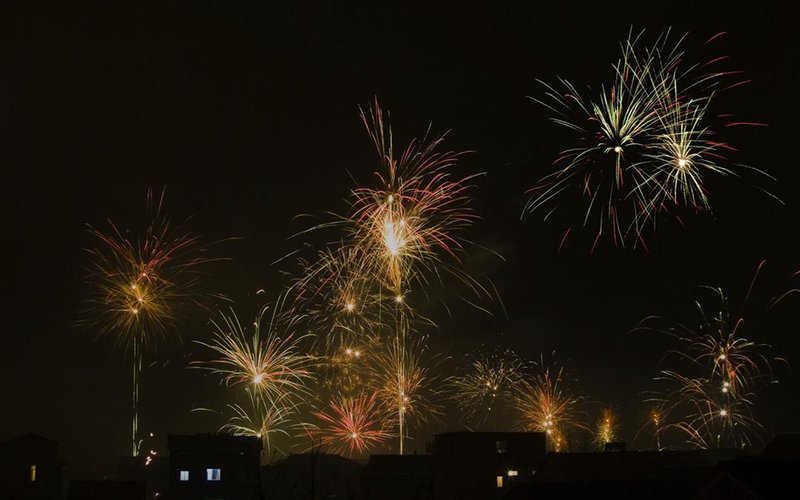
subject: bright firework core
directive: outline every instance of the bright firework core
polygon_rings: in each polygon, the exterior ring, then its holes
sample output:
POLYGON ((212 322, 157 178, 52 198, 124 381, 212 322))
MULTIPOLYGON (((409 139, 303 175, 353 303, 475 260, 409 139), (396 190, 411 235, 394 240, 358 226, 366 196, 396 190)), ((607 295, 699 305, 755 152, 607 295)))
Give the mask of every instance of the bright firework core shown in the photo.
POLYGON ((405 239, 403 234, 403 230, 406 222, 402 220, 396 225, 391 219, 387 219, 384 223, 383 237, 385 246, 392 257, 397 257, 405 244, 405 239))

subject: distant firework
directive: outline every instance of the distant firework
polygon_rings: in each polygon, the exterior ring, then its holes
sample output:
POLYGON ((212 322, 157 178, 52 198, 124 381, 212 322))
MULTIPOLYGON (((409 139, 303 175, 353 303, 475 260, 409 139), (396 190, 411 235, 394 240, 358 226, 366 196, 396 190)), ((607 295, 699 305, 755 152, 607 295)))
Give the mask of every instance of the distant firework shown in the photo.
MULTIPOLYGON (((645 318, 640 329, 665 333, 675 338, 680 347, 667 353, 664 362, 669 366, 661 370, 656 380, 663 389, 652 396, 651 401, 670 414, 670 423, 666 425, 662 422, 655 425, 659 445, 665 430, 676 430, 689 446, 706 449, 727 447, 744 448, 752 446, 763 428, 755 416, 754 411, 757 393, 766 386, 774 382, 771 361, 767 354, 769 346, 744 338, 745 316, 734 313, 724 292, 719 288, 702 287, 712 294, 713 301, 697 301, 701 319, 697 329, 656 317, 645 318)), ((752 317, 748 324, 754 324, 752 317)), ((753 288, 752 283, 748 295, 753 288)))
POLYGON ((497 407, 505 405, 522 378, 521 370, 524 363, 512 352, 508 351, 502 354, 488 355, 477 355, 463 374, 450 377, 447 382, 447 390, 459 409, 461 420, 465 422, 474 422, 479 428, 487 419, 489 415, 498 411, 497 407))
POLYGON ((614 442, 618 440, 618 418, 615 412, 610 408, 603 408, 595 424, 594 431, 594 441, 596 446, 602 450, 606 444, 614 442))
POLYGON ((522 430, 540 432, 546 434, 548 449, 555 451, 563 451, 568 449, 576 431, 586 429, 581 408, 583 398, 573 393, 566 383, 566 376, 563 367, 549 366, 545 364, 542 356, 539 367, 539 372, 532 377, 523 379, 518 386, 513 403, 521 417, 522 430))

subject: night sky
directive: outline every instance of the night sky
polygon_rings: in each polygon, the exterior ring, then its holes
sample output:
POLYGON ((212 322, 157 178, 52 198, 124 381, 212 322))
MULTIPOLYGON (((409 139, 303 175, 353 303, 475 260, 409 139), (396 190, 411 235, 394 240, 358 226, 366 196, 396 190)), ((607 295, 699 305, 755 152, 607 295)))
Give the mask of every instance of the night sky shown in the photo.
MULTIPOLYGON (((124 227, 135 226, 142 218, 146 189, 166 187, 168 212, 210 241, 238 237, 214 250, 233 259, 214 265, 207 287, 233 299, 241 315, 254 314, 261 299, 254 294, 263 287, 272 298, 285 287, 287 264, 272 264, 301 243, 288 237, 309 225, 296 215, 345 210, 349 189, 372 180, 374 154, 357 112, 375 96, 390 112, 398 145, 428 129, 448 132, 447 147, 473 151, 460 167, 464 173, 480 173, 476 206, 483 219, 469 237, 505 258, 473 253, 466 260, 472 271, 495 282, 505 309, 493 303, 494 318, 459 304, 430 333, 432 345, 456 358, 475 349, 511 348, 528 359, 555 350, 589 399, 614 405, 620 410, 624 436, 629 442, 639 427, 641 392, 649 387, 668 341, 655 335, 631 332, 641 318, 656 313, 693 325, 698 319, 693 304, 700 285, 722 286, 739 303, 761 259, 768 261, 758 287, 762 298, 798 286, 800 202, 796 130, 798 74, 789 6, 731 1, 721 8, 699 1, 642 7, 595 1, 591 7, 546 7, 533 2, 500 2, 492 7, 466 8, 449 1, 439 5, 351 8, 334 6, 279 7, 237 2, 211 2, 180 7, 54 6, 0 11, 0 164, 3 174, 4 311, 0 337, 0 440, 32 431, 56 439, 67 461, 122 456, 129 448, 130 361, 112 342, 76 325, 87 294, 85 247, 93 244, 85 224, 102 225, 108 216, 124 227), (648 239, 648 250, 616 247, 605 239, 591 255, 592 231, 579 232, 558 251, 566 220, 543 221, 541 212, 520 219, 528 187, 552 169, 552 161, 573 136, 548 121, 549 113, 527 97, 542 95, 537 78, 550 82, 563 75, 581 88, 610 81, 619 46, 631 27, 653 36, 670 26, 677 33, 689 32, 686 48, 697 47, 717 32, 728 32, 716 47, 753 82, 719 97, 715 105, 767 126, 724 131, 739 150, 732 158, 775 175, 777 182, 755 179, 785 202, 783 207, 743 179, 710 179, 713 214, 685 218, 685 227, 667 219, 648 239)), ((209 338, 208 314, 200 311, 182 324, 178 335, 147 354, 142 391, 141 430, 158 434, 212 431, 221 424, 217 416, 189 411, 197 407, 222 407, 227 400, 215 377, 187 368, 188 362, 208 356, 192 340, 209 338)), ((799 432, 798 375, 795 368, 776 365, 780 384, 761 393, 756 413, 773 432, 799 432)), ((776 309, 763 327, 748 333, 796 366, 800 359, 798 304, 796 300, 776 309)), ((458 428, 450 416, 426 432, 458 428)), ((408 448, 424 449, 424 431, 408 448)))

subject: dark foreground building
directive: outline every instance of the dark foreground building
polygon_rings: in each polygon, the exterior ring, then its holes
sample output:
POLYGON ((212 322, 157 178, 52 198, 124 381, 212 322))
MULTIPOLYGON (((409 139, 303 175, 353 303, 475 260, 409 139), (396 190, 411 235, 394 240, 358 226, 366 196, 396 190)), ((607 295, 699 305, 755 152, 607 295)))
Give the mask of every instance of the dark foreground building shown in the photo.
POLYGON ((800 467, 800 436, 777 436, 759 455, 747 454, 739 450, 643 451, 624 451, 601 453, 549 453, 531 483, 518 485, 505 497, 510 500, 527 499, 575 499, 590 498, 594 500, 613 499, 617 500, 634 499, 759 500, 778 498, 794 498, 796 487, 796 475, 800 467))
POLYGON ((371 455, 367 464, 361 469, 361 500, 431 500, 435 499, 435 472, 433 459, 432 455, 371 455))
POLYGON ((232 500, 248 500, 262 497, 262 487, 260 479, 260 456, 262 444, 258 438, 252 437, 211 434, 200 435, 168 435, 169 461, 169 500, 195 500, 199 499, 232 500))
POLYGON ((515 484, 530 482, 535 471, 546 455, 545 434, 533 432, 453 432, 435 435, 433 458, 437 474, 436 485, 436 498, 446 499, 481 500, 500 498, 515 484))
POLYGON ((290 454, 285 458, 262 468, 262 481, 264 498, 272 500, 298 500, 321 499, 354 500, 358 499, 360 463, 336 455, 314 452, 301 454, 290 454))
POLYGON ((74 480, 70 482, 69 494, 66 500, 146 500, 146 487, 145 482, 141 481, 105 480, 74 480))
POLYGON ((430 455, 372 455, 368 463, 362 470, 361 500, 399 500, 404 499, 425 500, 429 499, 444 500, 489 500, 502 498, 514 484, 530 482, 534 472, 546 453, 544 434, 524 432, 464 432, 437 434, 430 455))
POLYGON ((35 434, 28 434, 23 436, 0 442, 0 500, 61 500, 64 496, 64 478, 63 474, 64 464, 57 456, 57 442, 35 434))

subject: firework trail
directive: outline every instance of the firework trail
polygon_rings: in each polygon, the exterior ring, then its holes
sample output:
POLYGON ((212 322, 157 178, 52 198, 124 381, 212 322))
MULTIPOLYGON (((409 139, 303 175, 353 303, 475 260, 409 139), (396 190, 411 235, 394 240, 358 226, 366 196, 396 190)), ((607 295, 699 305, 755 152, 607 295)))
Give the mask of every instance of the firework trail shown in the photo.
MULTIPOLYGON (((614 243, 623 246, 631 239, 637 244, 644 244, 643 231, 648 227, 655 227, 657 215, 685 207, 697 212, 709 212, 711 207, 704 179, 708 174, 738 175, 741 170, 752 170, 768 177, 764 172, 739 165, 728 164, 725 154, 736 149, 718 140, 710 128, 709 103, 728 77, 735 77, 740 72, 715 70, 714 66, 727 58, 715 58, 703 64, 687 65, 681 45, 685 35, 673 43, 667 30, 651 46, 641 47, 642 32, 634 35, 633 31, 621 46, 622 56, 614 66, 614 83, 609 87, 602 86, 598 96, 591 99, 585 97, 568 81, 560 79, 560 90, 545 83, 545 100, 534 99, 554 114, 553 122, 572 131, 579 137, 580 145, 563 151, 557 160, 558 170, 542 178, 530 191, 532 195, 524 211, 529 212, 547 209, 546 220, 559 208, 559 199, 571 193, 587 202, 582 225, 596 224, 597 228, 592 251, 603 234, 610 234, 614 243)), ((744 122, 727 122, 722 127, 744 124, 744 122)), ((563 244, 572 229, 567 229, 562 240, 563 244)), ((724 88, 737 87, 741 81, 724 88)))
POLYGON ((513 401, 513 405, 521 415, 521 426, 523 430, 546 433, 548 448, 554 451, 568 450, 571 432, 580 429, 586 430, 581 409, 583 398, 573 393, 565 384, 566 375, 563 367, 549 366, 545 364, 542 356, 539 365, 540 372, 530 378, 523 378, 519 384, 513 401))
POLYGON ((510 350, 502 354, 480 355, 474 358, 467 371, 463 374, 450 377, 447 381, 447 388, 450 398, 454 400, 461 414, 461 419, 465 421, 477 421, 478 428, 489 418, 490 414, 495 413, 497 407, 505 402, 519 383, 522 376, 523 362, 510 350))
POLYGON ((199 237, 183 229, 182 225, 175 226, 163 210, 164 190, 156 199, 150 189, 147 194, 147 226, 141 235, 122 230, 109 219, 107 231, 88 227, 98 246, 86 250, 90 259, 87 281, 91 286, 91 294, 87 301, 86 318, 81 323, 95 330, 101 335, 112 335, 119 346, 131 351, 133 356, 133 388, 132 455, 139 456, 138 417, 139 383, 143 350, 147 345, 175 330, 180 308, 200 304, 199 282, 203 265, 218 259, 210 258, 199 237))

